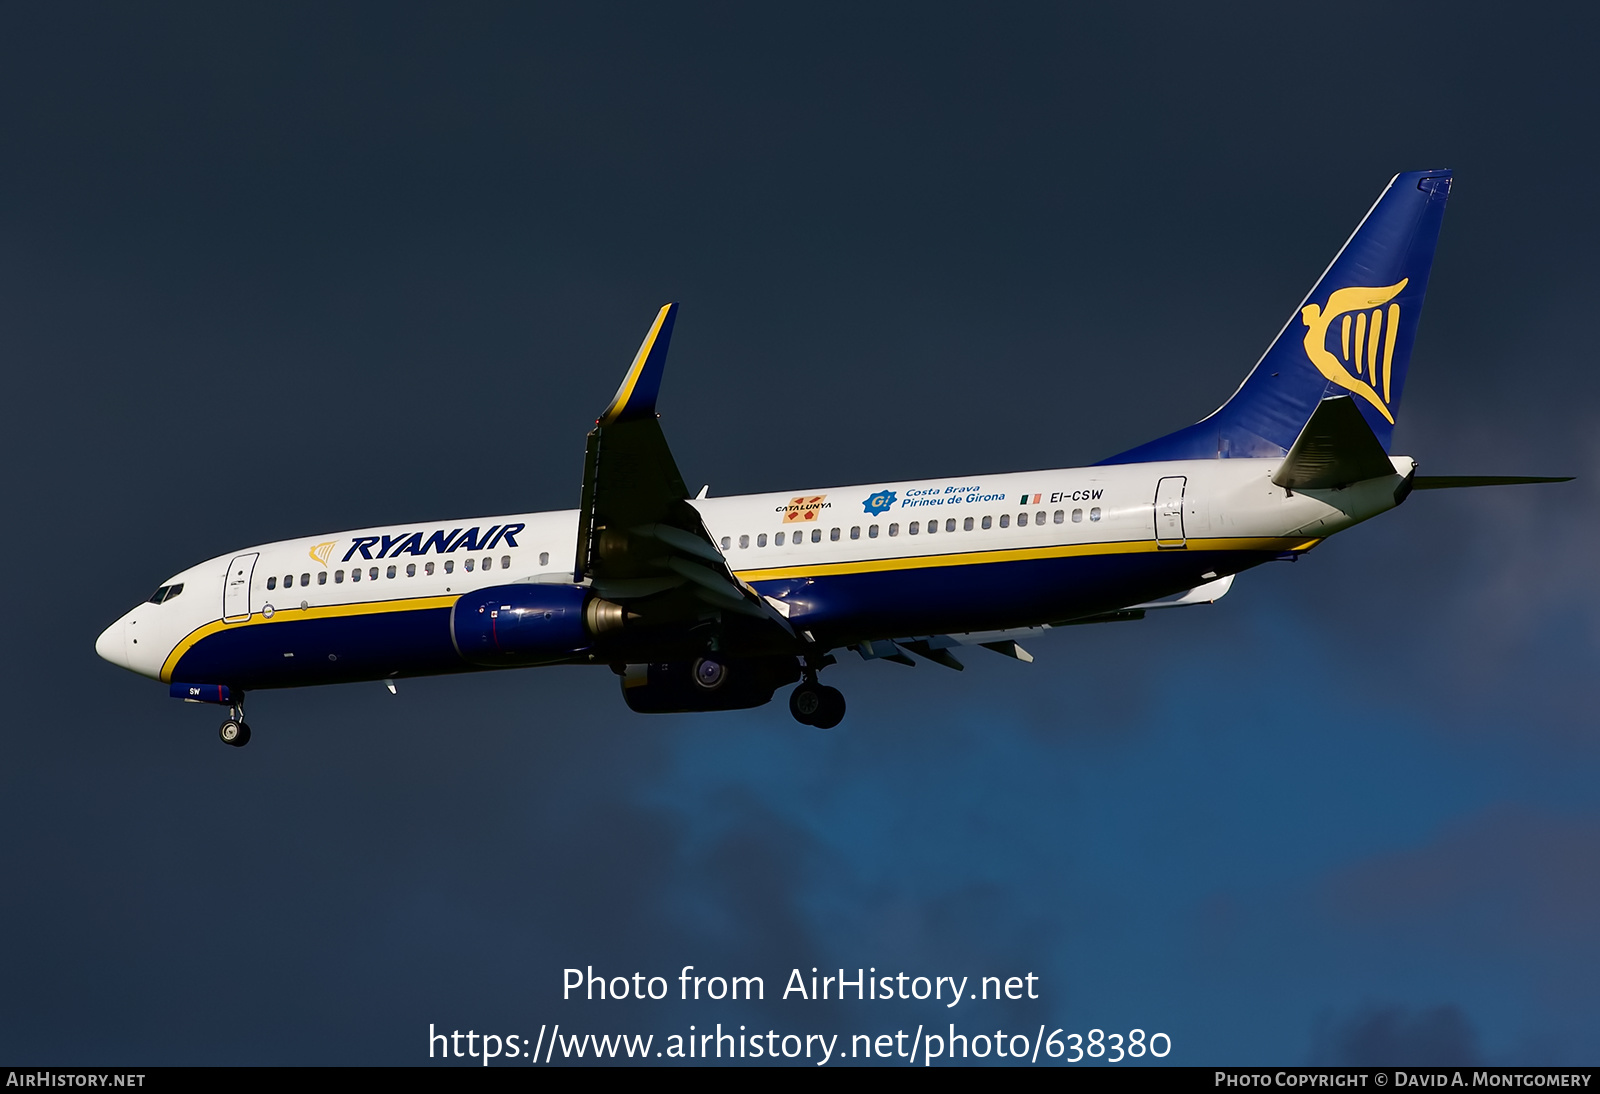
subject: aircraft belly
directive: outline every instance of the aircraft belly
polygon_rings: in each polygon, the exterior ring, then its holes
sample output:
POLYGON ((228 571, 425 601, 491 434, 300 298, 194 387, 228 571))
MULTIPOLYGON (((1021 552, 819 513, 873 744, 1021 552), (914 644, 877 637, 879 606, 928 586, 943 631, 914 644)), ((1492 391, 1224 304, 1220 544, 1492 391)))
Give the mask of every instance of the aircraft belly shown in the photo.
POLYGON ((1222 572, 1234 573, 1273 559, 1278 552, 1194 549, 1172 552, 1063 557, 941 567, 926 567, 752 582, 762 594, 784 600, 791 606, 790 620, 799 630, 810 630, 820 641, 965 632, 1033 626, 1108 612, 1191 588, 1222 572))
POLYGON ((436 607, 359 615, 296 619, 291 610, 280 611, 275 619, 228 627, 204 637, 183 655, 172 670, 172 679, 228 683, 246 689, 288 687, 473 670, 456 652, 449 630, 450 608, 436 607))

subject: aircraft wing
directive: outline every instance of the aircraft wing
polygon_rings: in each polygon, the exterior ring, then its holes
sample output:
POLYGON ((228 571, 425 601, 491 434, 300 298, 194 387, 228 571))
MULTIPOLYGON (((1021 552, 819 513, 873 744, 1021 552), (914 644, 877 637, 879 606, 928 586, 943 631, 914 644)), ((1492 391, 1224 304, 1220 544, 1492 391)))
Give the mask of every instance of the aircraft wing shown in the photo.
POLYGON ((949 652, 954 648, 979 646, 1030 664, 1035 658, 1019 644, 1018 639, 1035 637, 1057 627, 1143 619, 1146 611, 1213 603, 1231 590, 1234 575, 1226 575, 1193 588, 1151 601, 1135 604, 1113 612, 1028 628, 862 641, 854 648, 866 660, 888 660, 907 665, 916 664, 904 651, 909 651, 923 658, 959 671, 965 666, 949 652))
POLYGON ((586 582, 603 598, 624 604, 647 623, 694 622, 708 607, 764 620, 792 635, 788 622, 732 573, 693 506, 662 431, 655 407, 678 304, 662 306, 618 391, 588 435, 574 570, 575 581, 586 582))

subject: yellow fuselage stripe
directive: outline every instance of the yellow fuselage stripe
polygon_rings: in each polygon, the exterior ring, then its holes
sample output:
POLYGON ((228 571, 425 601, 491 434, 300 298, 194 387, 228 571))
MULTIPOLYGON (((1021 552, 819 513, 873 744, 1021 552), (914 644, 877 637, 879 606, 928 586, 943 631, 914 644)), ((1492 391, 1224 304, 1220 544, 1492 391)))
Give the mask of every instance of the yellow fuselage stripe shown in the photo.
POLYGON ((1309 550, 1321 540, 1296 537, 1190 539, 1186 548, 1164 548, 1149 540, 1143 540, 939 554, 849 562, 736 570, 735 575, 746 582, 931 568, 1101 555, 1206 551, 1284 552, 1309 550))
POLYGON ((459 598, 455 595, 312 607, 307 609, 293 608, 276 609, 271 620, 259 612, 236 622, 212 621, 196 629, 179 642, 165 660, 160 675, 162 682, 171 683, 171 675, 178 663, 187 652, 207 637, 225 631, 289 621, 335 618, 452 607, 459 598))
MULTIPOLYGON (((733 571, 744 582, 842 575, 1091 556, 1187 551, 1296 552, 1309 550, 1320 542, 1320 538, 1265 537, 1241 538, 1190 539, 1187 548, 1162 548, 1148 540, 992 550, 733 571)), ((208 637, 223 631, 289 621, 323 619, 453 607, 459 596, 451 595, 276 610, 270 620, 259 611, 238 622, 211 621, 194 630, 176 645, 164 662, 159 679, 170 684, 175 667, 189 650, 208 637)))

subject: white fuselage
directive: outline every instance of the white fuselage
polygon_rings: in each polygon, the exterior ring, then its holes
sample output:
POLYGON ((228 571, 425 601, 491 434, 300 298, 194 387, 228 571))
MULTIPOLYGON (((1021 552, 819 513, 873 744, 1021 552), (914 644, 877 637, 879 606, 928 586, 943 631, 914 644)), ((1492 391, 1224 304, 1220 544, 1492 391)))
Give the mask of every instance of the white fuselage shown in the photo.
MULTIPOLYGON (((805 614, 809 588, 836 578, 899 575, 926 571, 914 617, 920 633, 935 631, 942 611, 965 630, 969 605, 938 602, 941 577, 970 576, 983 566, 988 589, 1004 587, 1007 564, 1051 559, 1160 558, 1143 585, 1117 590, 1128 604, 1180 591, 1283 553, 1298 551, 1395 505, 1396 488, 1415 465, 1408 457, 1394 457, 1395 474, 1336 490, 1288 491, 1271 483, 1279 460, 1229 459, 1101 466, 696 499, 692 503, 735 574, 781 608, 805 614)), ((186 653, 213 633, 321 616, 379 615, 409 605, 447 606, 463 593, 490 586, 527 582, 572 582, 578 530, 575 509, 343 531, 264 544, 208 560, 171 576, 162 588, 182 584, 182 592, 159 603, 142 603, 107 628, 95 647, 102 657, 146 676, 172 682, 186 653)), ((1035 587, 1041 571, 1016 568, 1015 608, 997 603, 993 620, 1003 625, 1034 625, 1041 620, 1026 608, 1057 590, 1035 587)), ((897 619, 835 618, 849 610, 830 607, 816 622, 827 633, 853 638, 902 636, 897 619)))

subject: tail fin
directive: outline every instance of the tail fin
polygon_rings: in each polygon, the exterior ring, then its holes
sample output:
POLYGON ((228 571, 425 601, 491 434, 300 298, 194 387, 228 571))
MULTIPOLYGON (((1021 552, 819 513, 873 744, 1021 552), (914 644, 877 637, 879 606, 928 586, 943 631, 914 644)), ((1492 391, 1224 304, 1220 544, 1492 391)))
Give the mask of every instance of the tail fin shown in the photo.
POLYGON ((1383 447, 1388 451, 1452 176, 1449 170, 1402 173, 1393 179, 1234 395, 1217 411, 1195 424, 1100 462, 1110 464, 1200 458, 1285 456, 1323 398, 1348 394, 1383 447))

